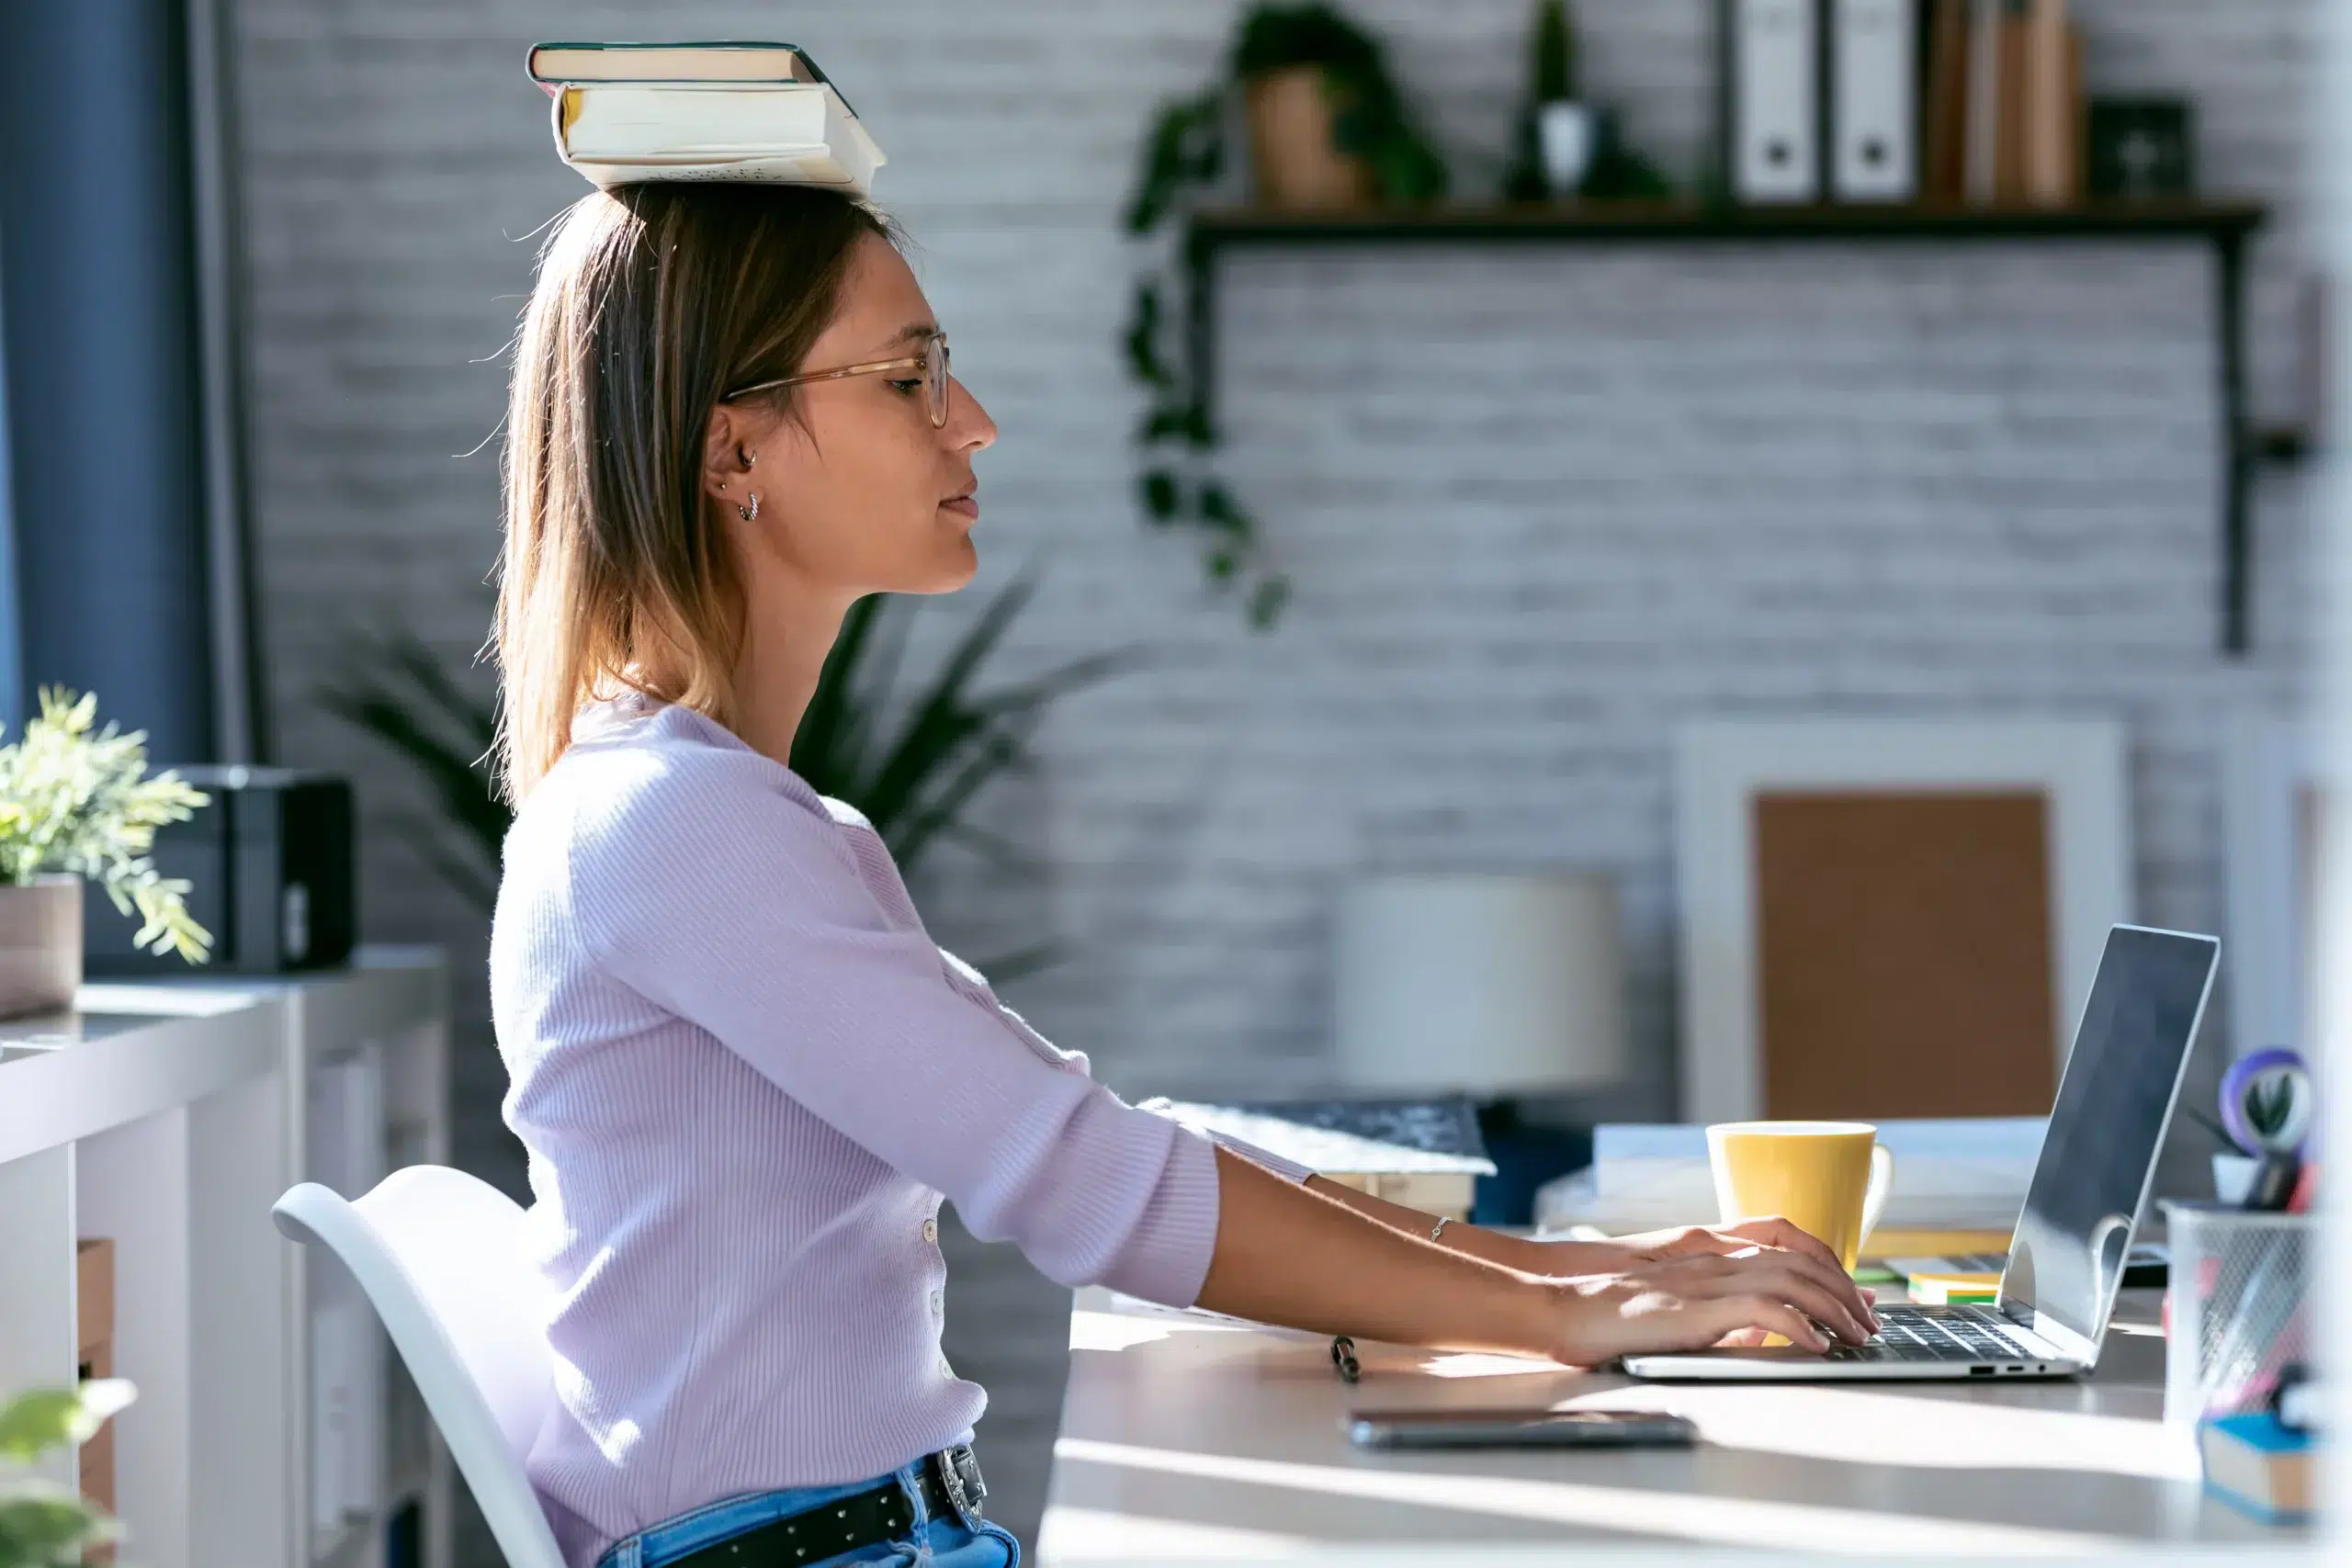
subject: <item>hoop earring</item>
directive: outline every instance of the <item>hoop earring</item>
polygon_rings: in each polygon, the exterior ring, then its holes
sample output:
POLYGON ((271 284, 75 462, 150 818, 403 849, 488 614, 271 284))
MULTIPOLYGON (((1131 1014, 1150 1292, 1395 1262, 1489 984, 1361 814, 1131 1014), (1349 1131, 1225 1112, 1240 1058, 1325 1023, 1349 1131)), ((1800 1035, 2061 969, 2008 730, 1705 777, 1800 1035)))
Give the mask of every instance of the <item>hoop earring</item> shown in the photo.
POLYGON ((757 455, 747 447, 739 445, 739 459, 747 471, 755 465, 757 455))
POLYGON ((757 518, 760 508, 759 497, 754 491, 750 497, 748 503, 739 503, 735 508, 742 521, 751 522, 757 518))

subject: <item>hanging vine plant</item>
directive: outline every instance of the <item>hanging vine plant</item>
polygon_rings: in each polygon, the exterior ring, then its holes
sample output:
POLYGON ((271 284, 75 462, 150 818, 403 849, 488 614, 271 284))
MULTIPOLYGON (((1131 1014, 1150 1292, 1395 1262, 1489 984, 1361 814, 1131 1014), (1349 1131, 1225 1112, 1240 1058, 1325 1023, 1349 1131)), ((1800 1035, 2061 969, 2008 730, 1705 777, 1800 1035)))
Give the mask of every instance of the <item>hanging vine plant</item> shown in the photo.
MULTIPOLYGON (((1447 181, 1444 164, 1408 116, 1378 42, 1328 5, 1258 6, 1245 14, 1232 48, 1227 77, 1195 94, 1166 102, 1158 111, 1124 215, 1125 231, 1140 239, 1182 218, 1225 177, 1235 87, 1262 85, 1303 69, 1316 72, 1329 113, 1329 150, 1316 150, 1351 163, 1372 199, 1387 204, 1422 203, 1443 196, 1447 181)), ((1123 339, 1125 363, 1149 400, 1135 435, 1141 458, 1137 494, 1147 520, 1158 527, 1191 527, 1202 536, 1206 576, 1218 588, 1240 590, 1250 626, 1262 631, 1275 624, 1289 595, 1289 582, 1264 558, 1258 524, 1216 471, 1213 457, 1221 442, 1190 359, 1163 348, 1176 308, 1162 260, 1139 273, 1123 339)), ((1266 147, 1257 150, 1262 186, 1266 147)))

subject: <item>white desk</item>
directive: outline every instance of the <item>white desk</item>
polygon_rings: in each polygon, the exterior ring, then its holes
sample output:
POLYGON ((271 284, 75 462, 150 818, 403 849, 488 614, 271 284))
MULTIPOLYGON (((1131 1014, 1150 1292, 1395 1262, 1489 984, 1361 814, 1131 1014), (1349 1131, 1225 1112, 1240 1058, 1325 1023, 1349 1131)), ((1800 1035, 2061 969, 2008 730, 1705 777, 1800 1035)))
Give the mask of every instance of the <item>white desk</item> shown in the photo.
POLYGON ((2096 1378, 2084 1382, 1664 1386, 1495 1358, 1448 1357, 1359 1342, 1363 1381, 1351 1388, 1337 1380, 1325 1339, 1129 1308, 1103 1292, 1080 1292, 1073 1316, 1071 1371, 1038 1549, 1045 1568, 1117 1559, 1244 1554, 1344 1558, 1366 1545, 1588 1542, 1846 1551, 1874 1545, 1899 1554, 2060 1555, 2146 1540, 2264 1542, 2306 1551, 2304 1537, 2260 1526, 2202 1495, 2189 1439, 2161 1423, 2163 1341, 2155 1334, 2156 1292, 2128 1292, 2096 1378), (1529 1450, 1377 1454, 1351 1449, 1338 1427, 1348 1407, 1459 1405, 1488 1403, 1676 1409, 1698 1422, 1703 1441, 1692 1450, 1588 1452, 1529 1450))

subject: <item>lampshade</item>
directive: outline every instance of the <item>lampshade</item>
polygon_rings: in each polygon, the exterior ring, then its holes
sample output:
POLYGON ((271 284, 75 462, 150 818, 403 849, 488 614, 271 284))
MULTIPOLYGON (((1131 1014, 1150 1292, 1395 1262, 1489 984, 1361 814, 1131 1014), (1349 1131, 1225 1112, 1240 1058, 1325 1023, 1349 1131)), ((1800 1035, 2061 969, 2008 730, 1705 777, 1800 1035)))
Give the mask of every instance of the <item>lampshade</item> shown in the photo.
POLYGON ((1352 881, 1342 890, 1334 934, 1336 1053, 1340 1077, 1351 1088, 1397 1092, 1462 1091, 1490 1097, 1611 1084, 1623 1075, 1626 1053, 1616 889, 1606 875, 1566 874, 1408 873, 1370 874, 1352 881))

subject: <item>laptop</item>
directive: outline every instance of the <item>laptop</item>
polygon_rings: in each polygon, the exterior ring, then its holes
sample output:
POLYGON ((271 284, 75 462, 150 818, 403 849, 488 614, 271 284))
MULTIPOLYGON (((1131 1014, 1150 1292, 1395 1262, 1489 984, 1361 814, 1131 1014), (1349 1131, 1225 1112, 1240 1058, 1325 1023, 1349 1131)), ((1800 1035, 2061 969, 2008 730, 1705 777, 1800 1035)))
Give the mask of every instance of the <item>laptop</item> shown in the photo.
POLYGON ((2097 1362, 2136 1219, 2147 1198, 2163 1141, 2216 972, 2220 943, 2212 937, 2118 924, 2110 931, 2066 1064, 1994 1305, 1882 1306, 1882 1332, 1867 1346, 1835 1345, 1825 1354, 1795 1348, 1723 1349, 1627 1357, 1624 1370, 1637 1378, 1686 1381, 1908 1380, 2064 1376, 2090 1371, 2097 1362))

